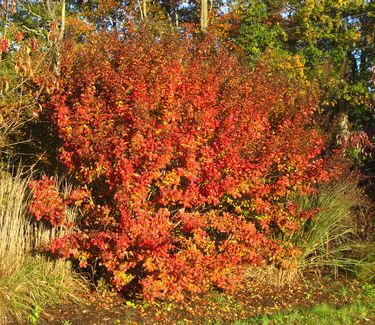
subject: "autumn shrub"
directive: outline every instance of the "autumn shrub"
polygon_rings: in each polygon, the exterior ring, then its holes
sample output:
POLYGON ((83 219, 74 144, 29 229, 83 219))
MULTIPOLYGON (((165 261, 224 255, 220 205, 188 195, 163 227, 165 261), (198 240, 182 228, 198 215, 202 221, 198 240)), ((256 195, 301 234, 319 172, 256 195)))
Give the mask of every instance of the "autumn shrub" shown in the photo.
MULTIPOLYGON (((50 96, 45 107, 53 122, 61 140, 60 159, 79 187, 65 203, 79 205, 83 215, 75 232, 50 244, 50 250, 78 260, 81 267, 100 270, 121 291, 140 288, 147 298, 182 298, 185 291, 198 293, 215 286, 225 289, 233 288, 240 278, 242 265, 273 265, 288 267, 289 256, 296 254, 296 248, 275 239, 275 235, 296 230, 313 215, 312 211, 297 211, 291 197, 296 193, 311 193, 320 182, 328 178, 321 155, 324 144, 312 121, 317 97, 315 90, 297 78, 289 79, 281 73, 268 69, 266 64, 261 62, 255 71, 249 71, 239 56, 226 49, 208 36, 202 41, 193 40, 190 36, 156 35, 142 30, 115 36, 102 33, 88 38, 81 45, 67 45, 61 69, 60 89, 50 96)), ((65 218, 53 207, 47 211, 49 196, 43 196, 44 181, 33 183, 34 197, 39 203, 35 206, 34 213, 56 225, 65 224, 65 218)))

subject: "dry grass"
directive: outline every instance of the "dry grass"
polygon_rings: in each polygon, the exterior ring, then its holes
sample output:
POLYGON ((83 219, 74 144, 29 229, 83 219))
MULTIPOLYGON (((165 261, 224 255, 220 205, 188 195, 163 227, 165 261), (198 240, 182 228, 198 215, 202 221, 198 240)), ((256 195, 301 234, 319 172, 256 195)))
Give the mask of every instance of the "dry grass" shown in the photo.
POLYGON ((301 277, 301 272, 297 269, 285 269, 276 267, 272 265, 269 265, 264 267, 252 267, 247 270, 245 274, 245 284, 248 283, 251 287, 251 283, 260 283, 267 286, 278 288, 282 288, 296 283, 301 277))
POLYGON ((7 173, 3 171, 0 175, 0 259, 2 262, 0 266, 0 277, 2 278, 15 272, 22 265, 25 258, 25 252, 29 251, 31 247, 31 239, 32 227, 26 214, 27 208, 27 194, 26 194, 28 179, 13 178, 7 173))
MULTIPOLYGON (((35 254, 40 245, 45 243, 54 238, 63 235, 66 230, 62 229, 52 229, 33 222, 27 212, 28 198, 27 185, 31 178, 23 178, 19 175, 14 177, 7 173, 1 171, 0 176, 0 304, 0 319, 2 323, 7 319, 24 320, 35 306, 42 308, 51 304, 55 304, 64 299, 78 300, 78 294, 85 290, 84 281, 73 273, 69 262, 61 260, 54 261, 40 254, 35 254)), ((74 218, 74 212, 70 211, 70 218, 74 218)))

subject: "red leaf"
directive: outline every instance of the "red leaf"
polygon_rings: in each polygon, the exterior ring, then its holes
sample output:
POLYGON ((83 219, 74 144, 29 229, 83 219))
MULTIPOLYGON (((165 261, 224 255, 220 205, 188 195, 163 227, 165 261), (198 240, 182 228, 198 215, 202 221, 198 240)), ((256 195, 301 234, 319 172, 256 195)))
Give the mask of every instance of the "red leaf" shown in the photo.
POLYGON ((5 53, 7 49, 7 41, 4 37, 1 42, 1 49, 2 53, 5 53))

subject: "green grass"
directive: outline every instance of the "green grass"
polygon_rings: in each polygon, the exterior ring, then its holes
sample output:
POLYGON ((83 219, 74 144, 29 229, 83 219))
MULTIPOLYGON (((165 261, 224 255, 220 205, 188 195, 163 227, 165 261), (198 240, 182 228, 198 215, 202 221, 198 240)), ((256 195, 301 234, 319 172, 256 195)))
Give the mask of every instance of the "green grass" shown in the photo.
POLYGON ((64 300, 75 301, 80 301, 79 294, 85 290, 84 282, 70 270, 70 265, 65 261, 52 261, 45 257, 39 256, 26 258, 23 264, 14 272, 0 279, 0 319, 6 319, 22 321, 26 319, 28 315, 32 314, 36 307, 43 310, 48 306, 56 305, 64 300))
MULTIPOLYGON (((375 286, 369 283, 364 283, 353 292, 349 287, 342 286, 342 295, 349 299, 342 299, 348 302, 341 305, 335 305, 333 301, 337 301, 336 297, 331 301, 321 302, 311 307, 297 306, 271 313, 264 312, 246 319, 238 320, 230 323, 235 325, 256 324, 260 324, 264 325, 271 324, 275 324, 320 325, 364 324, 375 324, 375 286)), ((218 320, 214 321, 207 320, 206 324, 212 324, 219 325, 227 323, 218 320)))
POLYGON ((339 325, 346 324, 352 324, 360 322, 367 322, 370 324, 375 321, 375 301, 368 303, 357 301, 353 303, 342 307, 338 307, 328 304, 321 304, 308 309, 296 309, 289 311, 281 312, 271 315, 265 315, 256 317, 246 320, 242 320, 234 322, 235 325, 254 324, 299 324, 297 325, 308 324, 315 325, 317 324, 322 325, 326 324, 331 325, 335 324, 339 325))

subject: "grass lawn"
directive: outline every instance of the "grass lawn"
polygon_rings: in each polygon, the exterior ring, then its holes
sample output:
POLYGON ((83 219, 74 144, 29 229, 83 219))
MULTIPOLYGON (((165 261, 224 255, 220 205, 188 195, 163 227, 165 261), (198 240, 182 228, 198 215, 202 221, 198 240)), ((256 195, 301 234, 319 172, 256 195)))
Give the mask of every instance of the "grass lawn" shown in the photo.
POLYGON ((317 324, 321 325, 344 324, 374 324, 375 320, 375 302, 373 301, 367 303, 359 300, 341 307, 338 307, 334 305, 322 304, 306 309, 296 309, 286 312, 281 312, 271 315, 264 315, 251 318, 247 320, 242 320, 236 321, 232 324, 238 325, 251 324, 310 324, 314 325, 317 324))

